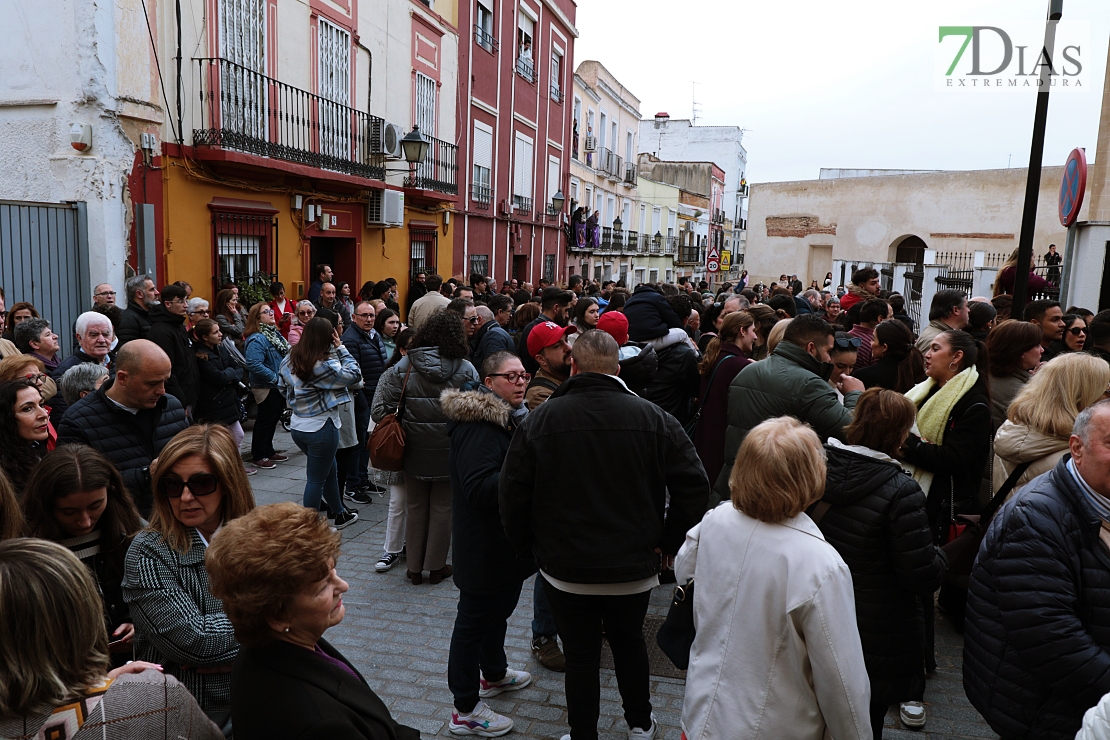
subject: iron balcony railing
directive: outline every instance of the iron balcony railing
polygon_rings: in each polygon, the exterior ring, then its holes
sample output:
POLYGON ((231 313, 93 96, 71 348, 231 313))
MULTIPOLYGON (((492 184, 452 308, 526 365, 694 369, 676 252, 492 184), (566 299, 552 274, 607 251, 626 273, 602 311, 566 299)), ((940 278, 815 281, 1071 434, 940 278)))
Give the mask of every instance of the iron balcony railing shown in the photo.
POLYGON ((557 84, 553 82, 550 89, 550 96, 552 100, 558 103, 563 103, 564 99, 564 95, 561 89, 557 84))
POLYGON ((545 213, 548 220, 553 221, 557 221, 562 211, 555 208, 551 203, 547 204, 545 213))
POLYGON ((635 185, 637 181, 637 172, 636 165, 632 163, 626 163, 624 171, 624 183, 630 185, 635 185))
POLYGON ((475 40, 478 45, 484 48, 491 53, 495 53, 500 49, 497 41, 492 34, 488 33, 480 26, 476 24, 474 27, 475 40))
POLYGON ((602 227, 601 243, 600 248, 604 250, 612 249, 613 241, 613 231, 611 227, 602 227))
POLYGON ((385 180, 385 161, 377 140, 384 122, 380 118, 281 82, 222 58, 195 58, 199 104, 194 115, 193 146, 219 147, 377 180, 385 180))
POLYGON ((674 236, 667 236, 664 243, 665 250, 664 251, 665 254, 673 255, 676 253, 678 246, 678 237, 674 236))
POLYGON ((535 68, 532 59, 524 57, 517 57, 515 65, 516 73, 525 79, 529 82, 535 82, 535 68))
POLYGON ((643 251, 641 249, 640 233, 633 231, 629 231, 627 234, 627 239, 626 243, 629 250, 635 252, 643 251))
POLYGON ((417 189, 432 190, 454 195, 458 195, 458 146, 424 134, 430 143, 427 155, 423 163, 411 166, 410 174, 405 177, 404 186, 417 189))
POLYGON ((659 236, 655 236, 651 238, 649 252, 653 254, 661 254, 663 253, 665 237, 659 236))
POLYGON ((682 245, 679 251, 676 263, 683 264, 701 264, 701 248, 696 245, 682 245))
POLYGON ((612 233, 613 237, 613 247, 618 250, 623 248, 624 244, 624 230, 613 229, 612 233))
POLYGON ((471 185, 470 191, 471 193, 471 199, 474 203, 476 207, 484 210, 490 207, 492 196, 492 190, 490 186, 476 183, 471 185))
POLYGON ((512 200, 513 207, 519 217, 525 218, 530 217, 532 210, 532 199, 525 196, 517 195, 513 195, 512 200))

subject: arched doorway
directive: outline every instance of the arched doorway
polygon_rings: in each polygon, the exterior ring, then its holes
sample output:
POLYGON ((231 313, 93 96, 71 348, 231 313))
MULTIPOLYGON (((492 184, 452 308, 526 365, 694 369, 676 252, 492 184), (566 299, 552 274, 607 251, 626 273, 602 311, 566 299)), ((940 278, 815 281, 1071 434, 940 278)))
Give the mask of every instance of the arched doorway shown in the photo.
POLYGON ((893 262, 904 264, 915 264, 915 271, 921 271, 924 264, 924 253, 927 247, 923 239, 915 235, 909 235, 895 241, 891 246, 893 262))

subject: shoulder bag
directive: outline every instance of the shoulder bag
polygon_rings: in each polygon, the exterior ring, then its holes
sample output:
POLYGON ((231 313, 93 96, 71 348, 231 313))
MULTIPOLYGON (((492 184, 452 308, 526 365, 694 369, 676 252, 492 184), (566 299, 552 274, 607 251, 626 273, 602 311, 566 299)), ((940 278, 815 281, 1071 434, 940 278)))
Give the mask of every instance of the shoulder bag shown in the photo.
MULTIPOLYGON (((705 401, 705 397, 699 400, 694 414, 690 421, 684 426, 684 430, 689 438, 693 440, 696 433, 697 427, 705 401)), ((714 379, 718 369, 724 362, 733 355, 729 355, 720 359, 714 367, 711 373, 709 381, 706 387, 705 396, 707 397, 712 389, 714 379)))
POLYGON ((687 670, 689 665, 690 651, 696 635, 693 614, 694 588, 694 579, 690 578, 684 585, 675 587, 672 602, 665 620, 656 634, 656 642, 664 653, 679 670, 687 670))
POLYGON ((394 413, 386 415, 374 428, 367 441, 367 447, 371 463, 375 469, 391 472, 402 472, 405 443, 405 435, 402 424, 402 419, 404 408, 404 396, 412 366, 410 362, 405 374, 397 409, 394 413))

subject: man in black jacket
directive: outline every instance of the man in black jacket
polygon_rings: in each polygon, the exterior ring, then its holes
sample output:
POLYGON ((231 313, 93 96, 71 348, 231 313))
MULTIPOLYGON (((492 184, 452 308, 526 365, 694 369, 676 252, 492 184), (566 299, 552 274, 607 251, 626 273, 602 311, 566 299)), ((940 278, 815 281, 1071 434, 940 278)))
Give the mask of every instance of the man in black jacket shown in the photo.
POLYGON ((152 325, 148 313, 150 308, 159 303, 160 293, 151 277, 144 275, 137 275, 128 279, 124 285, 127 292, 127 306, 121 315, 118 331, 118 347, 133 339, 146 338, 152 325))
POLYGON ((482 699, 522 688, 532 681, 529 673, 508 668, 504 647, 507 622, 518 602, 523 581, 535 572, 534 560, 528 556, 513 561, 497 507, 498 481, 513 433, 529 412, 523 404, 526 373, 518 357, 505 350, 488 357, 481 370, 484 385, 470 391, 448 390, 441 400, 451 444, 449 459, 453 499, 454 579, 460 595, 449 655, 448 681, 455 703, 449 730, 457 734, 499 735, 512 729, 512 719, 495 713, 482 699))
POLYGON ((626 306, 625 314, 629 325, 629 337, 634 341, 641 341, 654 349, 657 355, 657 370, 641 395, 675 417, 682 426, 690 421, 700 386, 698 367, 699 357, 683 327, 692 313, 692 305, 688 295, 682 294, 668 298, 649 292, 635 294, 626 306))
POLYGON ((151 325, 147 338, 160 347, 171 360, 171 375, 166 384, 166 392, 176 397, 190 412, 198 397, 196 354, 184 322, 187 310, 187 302, 184 288, 176 284, 167 285, 162 293, 163 303, 151 307, 149 313, 151 325))
POLYGON ((116 376, 68 408, 58 429, 58 444, 78 443, 88 445, 105 455, 119 470, 142 515, 149 519, 152 505, 152 493, 150 485, 150 467, 168 441, 188 426, 184 408, 176 398, 166 393, 165 384, 171 373, 170 360, 158 346, 147 340, 135 340, 120 349, 115 360, 116 376))
POLYGON ((617 342, 604 331, 590 331, 576 340, 572 354, 572 375, 542 407, 532 412, 513 438, 499 484, 500 512, 508 539, 518 557, 535 554, 566 654, 566 696, 572 735, 577 740, 597 738, 600 648, 603 629, 612 649, 628 727, 640 737, 652 738, 656 728, 650 703, 648 658, 642 630, 651 590, 657 584, 662 560, 672 561, 690 528, 702 518, 709 492, 709 482, 692 443, 674 418, 628 390, 620 379, 617 342), (567 486, 566 458, 552 451, 574 449, 576 470, 609 470, 616 459, 627 463, 621 473, 601 485, 567 486))
POLYGON ((354 306, 351 324, 347 326, 342 336, 343 344, 360 365, 364 384, 362 390, 354 392, 357 436, 360 446, 360 453, 351 455, 348 470, 338 472, 347 478, 343 496, 354 502, 365 505, 372 503, 371 492, 379 492, 378 486, 372 486, 368 475, 369 453, 366 444, 370 419, 370 409, 379 379, 384 371, 387 361, 386 352, 380 337, 374 329, 376 313, 373 305, 366 301, 361 301, 354 306))
POLYGON ((487 358, 500 351, 516 352, 516 346, 512 337, 497 319, 496 315, 510 316, 513 300, 508 296, 499 294, 491 298, 487 305, 476 306, 476 315, 479 319, 476 332, 471 339, 471 361, 479 371, 487 358))
POLYGON ((1080 728, 1084 713, 1110 691, 1110 561, 1107 551, 1110 525, 1110 402, 1102 401, 1078 414, 1070 439, 1070 456, 1061 460, 1053 470, 1031 481, 998 512, 989 526, 971 575, 966 610, 963 674, 966 696, 997 733, 1008 740, 1071 740, 1080 728))

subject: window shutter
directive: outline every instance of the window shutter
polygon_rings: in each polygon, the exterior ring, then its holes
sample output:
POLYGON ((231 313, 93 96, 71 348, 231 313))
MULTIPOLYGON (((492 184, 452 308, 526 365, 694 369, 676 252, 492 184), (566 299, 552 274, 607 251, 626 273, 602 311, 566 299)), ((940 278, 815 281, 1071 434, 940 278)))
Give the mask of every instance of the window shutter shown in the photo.
POLYGON ((492 14, 493 10, 493 0, 477 0, 478 4, 479 5, 484 8, 492 14))
POLYGON ((492 169, 492 160, 493 136, 491 131, 480 128, 476 125, 474 131, 474 164, 488 169, 492 169))

